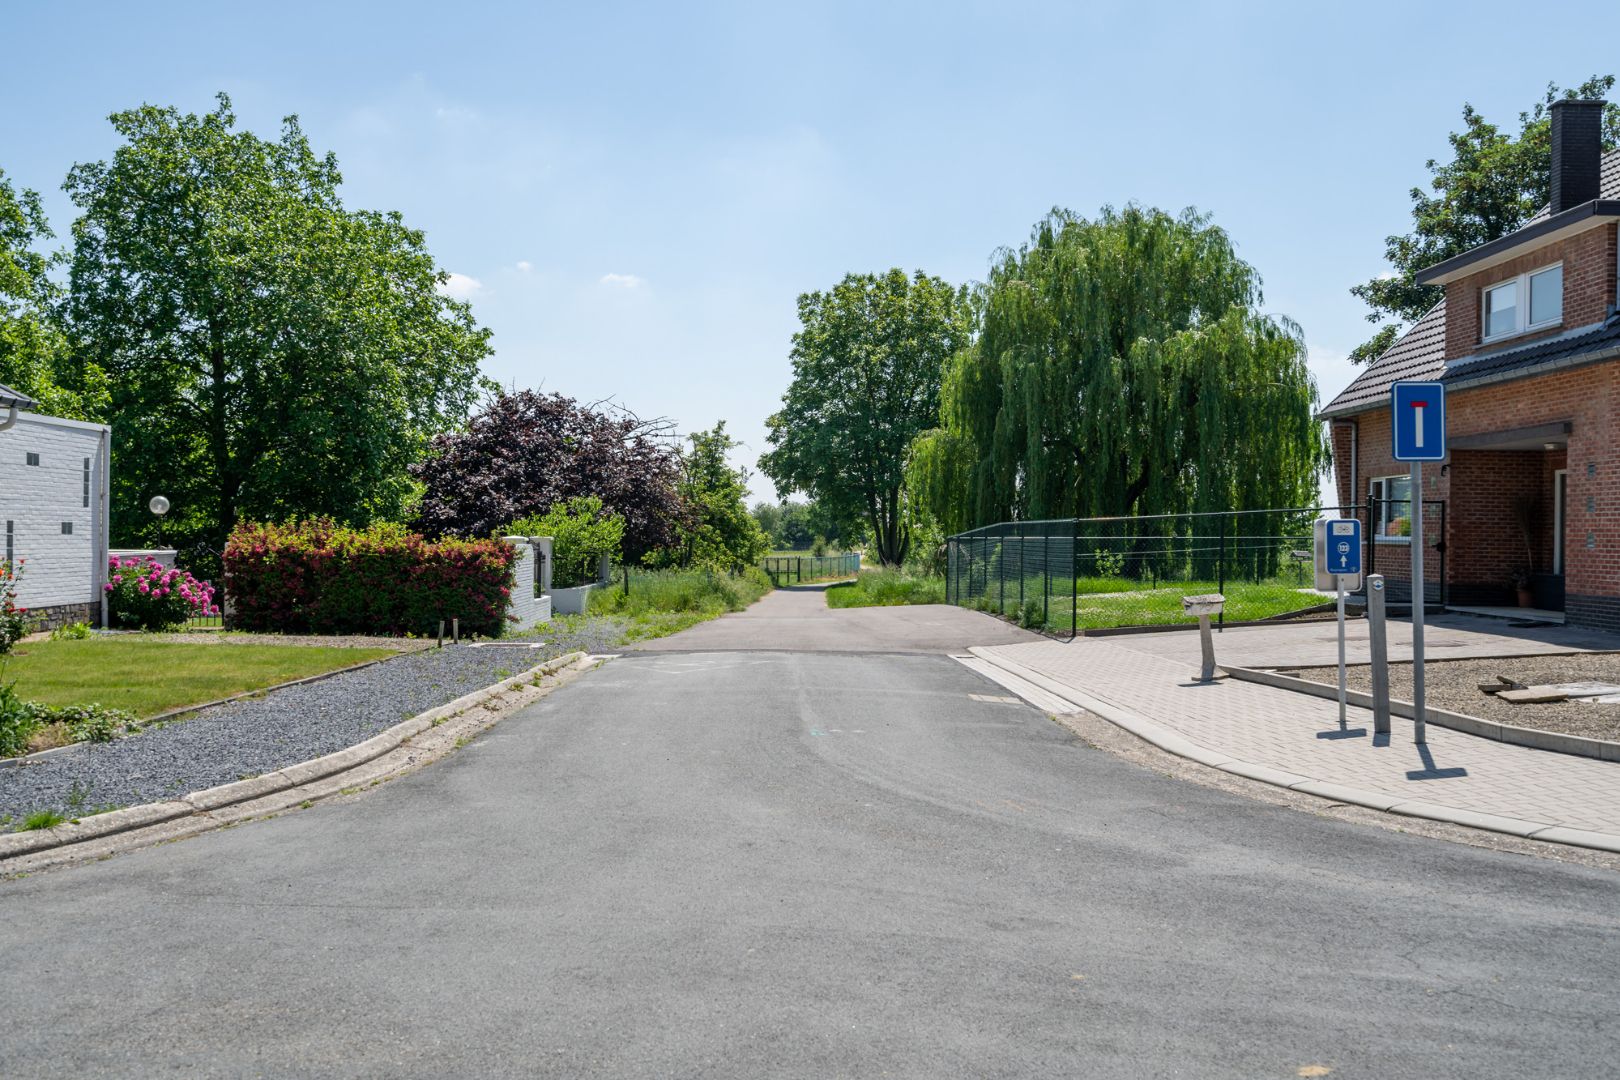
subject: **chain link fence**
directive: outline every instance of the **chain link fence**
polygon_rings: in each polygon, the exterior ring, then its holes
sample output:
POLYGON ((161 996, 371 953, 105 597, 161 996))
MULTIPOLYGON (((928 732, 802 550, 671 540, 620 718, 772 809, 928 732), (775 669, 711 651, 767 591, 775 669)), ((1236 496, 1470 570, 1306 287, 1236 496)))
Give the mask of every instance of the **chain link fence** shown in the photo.
POLYGON ((762 568, 776 587, 810 581, 816 581, 853 576, 860 570, 860 554, 853 553, 835 556, 773 556, 762 559, 762 568))
MULTIPOLYGON (((1410 603, 1410 513, 1407 501, 1382 500, 1364 505, 1125 517, 1006 522, 951 536, 946 541, 946 601, 1009 618, 1030 629, 1067 638, 1088 630, 1191 624, 1181 605, 1183 596, 1219 592, 1228 599, 1220 623, 1260 621, 1330 610, 1333 595, 1314 589, 1313 522, 1324 515, 1362 517, 1369 550, 1363 565, 1387 576, 1395 603, 1410 603)), ((1444 601, 1444 502, 1426 502, 1424 535, 1436 557, 1425 556, 1428 602, 1444 601)))

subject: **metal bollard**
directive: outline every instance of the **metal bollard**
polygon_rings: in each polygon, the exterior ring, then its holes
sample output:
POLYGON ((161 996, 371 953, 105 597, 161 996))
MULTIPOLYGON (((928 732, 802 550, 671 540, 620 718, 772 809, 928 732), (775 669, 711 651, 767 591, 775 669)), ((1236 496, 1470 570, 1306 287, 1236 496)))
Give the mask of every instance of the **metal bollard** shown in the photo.
POLYGON ((1375 734, 1389 734, 1391 730, 1390 721, 1390 699, 1386 623, 1386 593, 1384 575, 1372 574, 1366 578, 1367 589, 1370 659, 1375 734))

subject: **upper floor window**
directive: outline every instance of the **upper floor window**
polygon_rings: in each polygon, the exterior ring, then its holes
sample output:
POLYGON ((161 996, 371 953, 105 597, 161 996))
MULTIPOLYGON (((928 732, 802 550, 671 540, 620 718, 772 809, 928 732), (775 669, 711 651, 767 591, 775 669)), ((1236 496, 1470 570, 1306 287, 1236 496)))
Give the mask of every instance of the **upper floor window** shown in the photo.
POLYGON ((26 452, 25 457, 25 462, 27 466, 40 466, 40 455, 35 452, 26 452))
POLYGON ((1518 276, 1484 290, 1482 320, 1484 341, 1488 342, 1524 332, 1558 325, 1562 321, 1563 267, 1559 264, 1518 276))

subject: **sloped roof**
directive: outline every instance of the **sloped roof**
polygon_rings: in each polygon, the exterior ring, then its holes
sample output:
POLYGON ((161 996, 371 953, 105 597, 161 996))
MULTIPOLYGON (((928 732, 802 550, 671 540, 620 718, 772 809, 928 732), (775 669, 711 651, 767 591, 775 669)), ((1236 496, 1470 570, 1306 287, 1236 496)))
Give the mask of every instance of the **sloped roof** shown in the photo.
POLYGON ((1578 361, 1604 359, 1620 354, 1620 315, 1612 316, 1599 327, 1577 334, 1534 343, 1526 346, 1452 364, 1444 373, 1441 381, 1462 386, 1480 382, 1488 382, 1578 361))
MULTIPOLYGON (((1324 417, 1354 414, 1389 402, 1389 386, 1399 380, 1440 380, 1459 383, 1485 377, 1518 377, 1521 372, 1575 359, 1590 350, 1604 350, 1612 341, 1603 335, 1615 328, 1613 318, 1601 328, 1576 336, 1544 341, 1454 365, 1455 374, 1447 373, 1444 361, 1445 299, 1441 301, 1413 325, 1392 347, 1366 366, 1318 415, 1324 417)), ((1620 199, 1620 150, 1605 153, 1601 166, 1601 197, 1607 200, 1620 199)), ((1527 225, 1547 219, 1551 211, 1545 206, 1527 225)))
POLYGON ((37 402, 0 383, 0 408, 9 408, 14 406, 19 409, 26 410, 33 410, 39 406, 37 402))

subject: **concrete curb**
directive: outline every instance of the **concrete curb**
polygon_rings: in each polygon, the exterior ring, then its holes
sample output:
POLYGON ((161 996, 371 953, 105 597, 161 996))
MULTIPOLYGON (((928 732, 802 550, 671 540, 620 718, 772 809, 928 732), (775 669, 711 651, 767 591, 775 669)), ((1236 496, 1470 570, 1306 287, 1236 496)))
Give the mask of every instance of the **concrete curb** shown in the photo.
POLYGON ((1229 773, 1330 800, 1384 812, 1449 823, 1533 839, 1620 853, 1620 835, 1568 828, 1553 822, 1542 822, 1485 813, 1418 800, 1410 800, 1296 774, 1231 757, 1201 745, 1123 707, 1063 684, 1012 660, 995 655, 988 647, 976 646, 968 650, 973 655, 1070 702, 1168 752, 1229 773))
MULTIPOLYGON (((1620 762, 1620 743, 1513 725, 1425 707, 1427 723, 1506 743, 1607 761, 1620 762)), ((1251 669, 1221 665, 1221 669, 1236 679, 1337 701, 1337 686, 1261 669, 1251 669)), ((1367 709, 1373 708, 1371 694, 1348 688, 1345 696, 1348 703, 1367 709)), ((1391 714, 1412 719, 1415 707, 1409 702, 1391 699, 1391 714)))
POLYGON ((354 746, 263 775, 193 792, 178 799, 140 805, 86 817, 49 829, 0 834, 0 876, 41 869, 86 857, 95 858, 198 832, 338 794, 358 783, 373 783, 440 757, 461 739, 489 727, 506 713, 535 702, 575 675, 594 667, 594 659, 578 651, 542 663, 524 672, 403 721, 354 746))
MULTIPOLYGON (((403 656, 426 650, 419 648, 403 649, 391 655, 360 662, 317 674, 242 692, 222 698, 169 710, 151 717, 136 720, 140 729, 163 724, 198 711, 291 687, 316 682, 390 661, 403 656)), ((77 752, 89 744, 83 741, 24 755, 0 759, 0 769, 31 764, 55 755, 77 752)))

